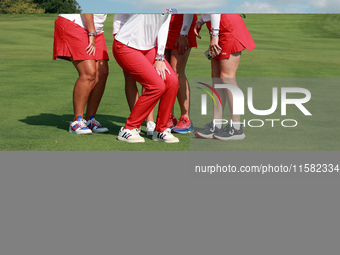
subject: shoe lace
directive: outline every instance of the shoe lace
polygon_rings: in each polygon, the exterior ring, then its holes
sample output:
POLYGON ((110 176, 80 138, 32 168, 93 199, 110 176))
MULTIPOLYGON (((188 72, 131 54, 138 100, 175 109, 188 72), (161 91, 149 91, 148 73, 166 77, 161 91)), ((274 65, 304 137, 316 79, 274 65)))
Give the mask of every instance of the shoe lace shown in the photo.
POLYGON ((172 129, 168 128, 162 132, 164 133, 169 137, 173 137, 173 133, 172 135, 171 130, 172 129))
POLYGON ((215 128, 213 122, 209 122, 211 123, 207 123, 204 127, 203 130, 211 131, 214 132, 215 128))
POLYGON ((222 130, 222 131, 227 132, 229 132, 232 128, 230 124, 228 123, 222 130))
POLYGON ((78 121, 80 126, 81 126, 81 128, 87 127, 86 122, 86 120, 84 119, 82 119, 78 121))
POLYGON ((232 135, 233 135, 234 131, 231 125, 228 123, 225 127, 220 130, 219 133, 228 133, 232 135))
POLYGON ((182 116, 181 116, 179 121, 178 124, 181 123, 187 124, 185 123, 189 122, 189 119, 187 119, 182 116))
POLYGON ((231 135, 234 135, 235 130, 229 123, 220 131, 223 133, 227 133, 231 135))
POLYGON ((136 128, 135 128, 131 130, 131 133, 134 135, 139 135, 140 131, 140 129, 136 128))
POLYGON ((101 126, 100 122, 98 121, 94 118, 90 121, 99 127, 100 126, 101 126))

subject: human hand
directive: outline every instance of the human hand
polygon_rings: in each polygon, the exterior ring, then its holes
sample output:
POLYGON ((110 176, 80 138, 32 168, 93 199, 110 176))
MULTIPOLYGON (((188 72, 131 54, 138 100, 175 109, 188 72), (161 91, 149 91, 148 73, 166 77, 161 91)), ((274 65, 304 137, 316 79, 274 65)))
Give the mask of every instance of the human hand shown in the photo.
POLYGON ((189 44, 188 39, 187 37, 179 36, 176 41, 175 43, 175 47, 178 48, 178 51, 180 55, 183 55, 189 48, 189 44))
POLYGON ((222 49, 218 44, 218 37, 212 37, 210 41, 209 49, 209 52, 213 53, 211 54, 215 56, 219 55, 222 49))
POLYGON ((89 36, 89 44, 85 50, 87 51, 87 55, 93 55, 91 54, 95 55, 96 50, 95 43, 95 38, 97 37, 93 36, 89 36))
POLYGON ((196 24, 194 28, 194 32, 197 38, 198 37, 200 40, 201 38, 201 36, 199 34, 200 31, 202 26, 201 22, 197 21, 199 22, 196 22, 196 24))
POLYGON ((170 73, 170 72, 168 68, 166 66, 165 62, 163 61, 156 60, 154 64, 154 67, 159 75, 161 76, 162 80, 166 80, 166 76, 165 71, 167 71, 169 75, 170 73))

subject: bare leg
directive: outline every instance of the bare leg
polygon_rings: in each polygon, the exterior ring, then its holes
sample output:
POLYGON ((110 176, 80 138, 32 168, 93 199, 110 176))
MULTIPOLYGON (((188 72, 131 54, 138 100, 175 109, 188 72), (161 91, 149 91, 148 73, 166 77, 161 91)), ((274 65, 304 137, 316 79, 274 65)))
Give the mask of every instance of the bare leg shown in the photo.
MULTIPOLYGON (((237 52, 239 53, 232 53, 229 59, 223 59, 219 60, 220 64, 220 77, 222 80, 224 84, 230 84, 234 85, 238 87, 236 80, 236 74, 240 61, 241 56, 241 52, 237 52)), ((227 89, 227 94, 229 109, 230 110, 231 118, 234 122, 239 122, 240 120, 240 115, 234 115, 233 112, 233 100, 232 93, 228 90, 227 89)))
POLYGON ((191 48, 188 49, 183 55, 179 54, 178 50, 176 49, 172 49, 171 52, 170 60, 170 64, 177 76, 179 81, 179 88, 178 92, 177 97, 181 111, 181 116, 187 117, 189 119, 190 96, 190 91, 189 84, 187 78, 185 74, 185 68, 187 61, 189 57, 191 48))
POLYGON ((79 74, 79 76, 75 84, 73 94, 74 120, 78 116, 83 117, 84 111, 88 101, 91 92, 94 86, 96 77, 96 64, 95 60, 86 60, 82 61, 71 61, 77 70, 79 74))
MULTIPOLYGON (((171 51, 173 50, 169 49, 166 49, 164 53, 165 58, 172 67, 171 62, 171 51)), ((171 111, 171 115, 174 116, 174 106, 171 111)))
POLYGON ((131 112, 133 108, 139 97, 139 93, 137 87, 136 82, 129 74, 124 71, 123 70, 125 81, 125 92, 126 98, 131 112))
MULTIPOLYGON (((222 105, 221 105, 218 103, 213 105, 213 118, 216 119, 223 119, 223 114, 226 102, 227 94, 226 90, 224 89, 216 89, 217 92, 221 99, 222 103, 222 105)), ((220 77, 220 63, 218 59, 213 59, 211 60, 211 64, 213 83, 214 85, 220 83, 222 83, 220 77)), ((217 97, 215 94, 214 95, 216 102, 218 102, 217 97)))
POLYGON ((91 116, 95 116, 102 97, 105 89, 107 77, 108 75, 108 65, 107 60, 101 60, 96 62, 96 67, 97 73, 94 87, 90 94, 88 101, 86 115, 86 119, 88 120, 91 116))

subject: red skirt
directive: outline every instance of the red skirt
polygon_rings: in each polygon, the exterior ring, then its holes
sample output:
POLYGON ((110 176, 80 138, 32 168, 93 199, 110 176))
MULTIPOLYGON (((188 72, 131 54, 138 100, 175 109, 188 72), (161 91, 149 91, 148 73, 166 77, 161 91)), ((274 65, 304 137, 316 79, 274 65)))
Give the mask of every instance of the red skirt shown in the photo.
MULTIPOLYGON (((245 50, 243 49, 247 49, 250 51, 254 49, 256 45, 252 38, 250 33, 247 28, 242 18, 239 14, 221 14, 220 28, 219 35, 219 40, 218 44, 222 49, 221 53, 214 58, 221 59, 230 58, 230 54, 239 52, 245 50)), ((211 22, 207 22, 207 26, 210 32, 211 26, 211 22)))
MULTIPOLYGON (((172 14, 169 29, 167 42, 166 47, 166 49, 176 49, 175 44, 176 41, 180 34, 181 28, 182 28, 183 18, 183 14, 172 14)), ((196 37, 194 33, 194 29, 197 19, 197 14, 194 14, 193 20, 188 34, 189 47, 197 47, 197 44, 196 37)))
POLYGON ((103 33, 98 34, 96 37, 96 55, 87 55, 86 49, 89 44, 88 34, 87 30, 83 28, 71 21, 62 17, 57 17, 59 18, 55 21, 54 42, 53 59, 55 60, 58 58, 69 60, 71 58, 76 61, 87 60, 109 60, 105 39, 103 33))

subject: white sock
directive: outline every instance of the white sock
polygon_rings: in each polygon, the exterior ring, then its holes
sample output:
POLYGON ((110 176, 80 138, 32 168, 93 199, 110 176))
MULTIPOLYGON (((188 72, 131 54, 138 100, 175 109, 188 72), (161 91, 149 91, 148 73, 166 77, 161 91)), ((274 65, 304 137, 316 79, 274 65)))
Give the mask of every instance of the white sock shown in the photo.
POLYGON ((233 127, 238 130, 240 129, 241 124, 238 122, 234 123, 233 122, 233 127))

